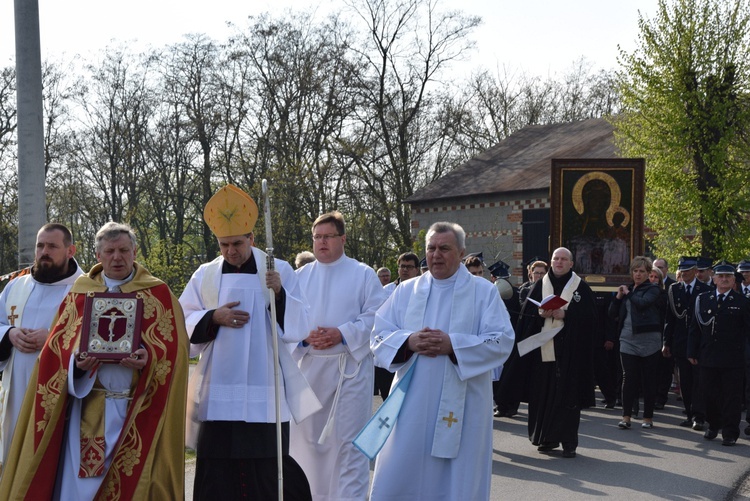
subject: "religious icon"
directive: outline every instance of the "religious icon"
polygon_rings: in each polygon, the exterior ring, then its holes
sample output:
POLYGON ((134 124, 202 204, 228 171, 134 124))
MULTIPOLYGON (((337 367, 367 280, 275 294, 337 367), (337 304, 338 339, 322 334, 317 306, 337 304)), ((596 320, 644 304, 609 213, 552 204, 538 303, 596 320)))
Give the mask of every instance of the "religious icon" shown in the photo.
POLYGON ((629 264, 633 257, 643 253, 643 187, 644 163, 642 159, 621 159, 585 160, 552 160, 552 209, 551 248, 566 247, 574 254, 574 270, 589 283, 614 285, 629 279, 629 264))
POLYGON ((143 303, 141 293, 99 293, 89 292, 86 297, 84 307, 84 317, 79 352, 98 358, 103 362, 115 363, 124 358, 129 357, 138 347, 140 343, 140 326, 143 303))

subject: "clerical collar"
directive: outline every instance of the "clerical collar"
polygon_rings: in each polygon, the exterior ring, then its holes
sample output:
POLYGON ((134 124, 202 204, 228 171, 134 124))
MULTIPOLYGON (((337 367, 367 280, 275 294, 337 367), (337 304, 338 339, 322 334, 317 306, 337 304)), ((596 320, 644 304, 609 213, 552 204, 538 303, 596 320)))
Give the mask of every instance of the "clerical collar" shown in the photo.
POLYGON ((553 287, 554 294, 560 294, 571 278, 573 273, 572 269, 565 274, 559 277, 558 277, 551 271, 548 272, 549 279, 553 287))
POLYGON ((222 265, 222 273, 225 274, 237 273, 252 274, 258 274, 257 265, 253 252, 251 253, 250 258, 241 265, 237 267, 231 264, 225 259, 222 265))
POLYGON ((35 281, 42 284, 52 284, 63 280, 70 277, 75 274, 78 268, 76 261, 71 257, 68 262, 68 268, 67 272, 63 274, 58 276, 50 277, 39 276, 36 265, 32 265, 31 274, 35 281))
POLYGON ((134 267, 129 276, 124 279, 115 279, 108 277, 103 273, 102 274, 105 284, 109 290, 110 289, 120 286, 131 281, 134 277, 135 271, 134 267))
POLYGON ((444 279, 438 279, 433 276, 433 279, 436 284, 442 287, 443 286, 452 286, 456 281, 459 274, 459 273, 458 269, 453 275, 444 279))
POLYGON ((326 267, 329 266, 335 266, 340 263, 345 259, 346 255, 345 253, 341 253, 343 254, 337 259, 333 261, 328 263, 324 263, 320 261, 319 261, 314 262, 318 265, 326 267))

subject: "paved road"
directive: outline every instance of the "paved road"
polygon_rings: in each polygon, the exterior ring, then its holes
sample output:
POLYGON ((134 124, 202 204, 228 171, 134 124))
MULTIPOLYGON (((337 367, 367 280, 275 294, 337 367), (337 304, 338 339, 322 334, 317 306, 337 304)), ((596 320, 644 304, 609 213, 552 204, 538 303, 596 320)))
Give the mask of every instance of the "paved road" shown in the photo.
MULTIPOLYGON (((750 500, 750 438, 743 435, 734 447, 723 447, 720 440, 706 441, 699 432, 677 426, 682 417, 680 403, 671 399, 665 410, 656 412, 654 429, 642 430, 638 418, 630 430, 622 430, 616 427, 621 410, 599 408, 585 410, 581 422, 578 455, 575 459, 562 459, 559 451, 542 455, 530 444, 526 430, 526 409, 523 405, 518 416, 494 420, 492 500, 536 501, 545 500, 577 500, 607 497, 619 500, 750 500)), ((192 499, 194 465, 189 463, 186 467, 186 499, 192 499)), ((380 398, 375 397, 374 408, 380 404, 380 398)))
POLYGON ((534 500, 549 499, 592 499, 606 497, 625 500, 672 499, 711 500, 750 499, 750 487, 742 485, 750 470, 750 440, 743 435, 735 447, 723 447, 720 440, 706 441, 700 432, 676 426, 683 419, 681 403, 671 400, 665 410, 656 412, 654 429, 648 430, 640 429, 641 420, 634 420, 633 428, 626 430, 617 429, 621 410, 598 408, 584 411, 579 432, 580 440, 577 459, 563 459, 559 453, 541 454, 529 443, 526 431, 526 409, 522 406, 520 414, 512 419, 494 419, 492 499, 534 500))

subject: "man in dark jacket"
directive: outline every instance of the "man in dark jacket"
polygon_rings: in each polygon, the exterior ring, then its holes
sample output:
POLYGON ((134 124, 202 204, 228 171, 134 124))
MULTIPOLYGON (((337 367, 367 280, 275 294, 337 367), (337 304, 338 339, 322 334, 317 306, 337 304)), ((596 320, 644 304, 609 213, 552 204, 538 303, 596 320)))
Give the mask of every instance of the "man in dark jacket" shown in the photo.
POLYGON ((687 358, 688 329, 693 319, 693 313, 696 297, 701 293, 711 291, 710 287, 696 279, 696 273, 697 257, 681 257, 678 264, 678 268, 682 275, 682 281, 672 284, 668 292, 668 303, 664 331, 663 347, 662 352, 665 357, 673 356, 678 370, 683 401, 687 417, 680 425, 700 431, 704 430, 704 415, 699 401, 694 402, 693 396, 698 390, 698 367, 691 364, 687 358))
MULTIPOLYGON (((655 409, 663 409, 668 401, 668 396, 673 378, 675 364, 673 357, 662 357, 659 364, 657 388, 657 393, 655 409)), ((677 282, 669 276, 669 265, 666 259, 662 258, 656 258, 653 263, 654 267, 659 269, 662 274, 664 296, 666 299, 666 294, 672 284, 677 282)))
POLYGON ((701 367, 700 383, 702 391, 700 393, 705 399, 705 408, 708 428, 703 436, 708 440, 714 439, 721 430, 723 440, 722 445, 733 446, 739 435, 739 425, 741 418, 742 382, 744 375, 744 347, 750 333, 750 301, 732 288, 734 281, 734 266, 724 261, 714 267, 716 290, 703 293, 698 298, 693 322, 690 327, 687 352, 688 359, 692 365, 701 367))

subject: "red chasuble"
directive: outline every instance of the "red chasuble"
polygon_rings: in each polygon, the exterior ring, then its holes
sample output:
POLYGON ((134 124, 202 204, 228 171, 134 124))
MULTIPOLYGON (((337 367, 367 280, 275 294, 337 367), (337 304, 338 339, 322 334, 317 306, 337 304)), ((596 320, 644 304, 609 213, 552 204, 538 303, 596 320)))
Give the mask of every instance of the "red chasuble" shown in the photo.
MULTIPOLYGON (((141 321, 141 344, 149 353, 147 364, 136 379, 124 425, 117 442, 109 468, 103 472, 103 480, 95 500, 159 499, 182 499, 184 495, 184 431, 188 356, 187 351, 187 336, 181 307, 167 285, 150 275, 146 269, 137 264, 134 280, 121 286, 122 292, 137 292, 143 297, 143 317, 141 321)), ((52 499, 64 437, 66 410, 69 398, 67 384, 69 362, 79 345, 86 291, 102 292, 106 290, 101 273, 101 265, 96 265, 88 274, 79 278, 62 304, 48 340, 42 351, 27 392, 0 487, 0 499, 52 499)))

